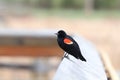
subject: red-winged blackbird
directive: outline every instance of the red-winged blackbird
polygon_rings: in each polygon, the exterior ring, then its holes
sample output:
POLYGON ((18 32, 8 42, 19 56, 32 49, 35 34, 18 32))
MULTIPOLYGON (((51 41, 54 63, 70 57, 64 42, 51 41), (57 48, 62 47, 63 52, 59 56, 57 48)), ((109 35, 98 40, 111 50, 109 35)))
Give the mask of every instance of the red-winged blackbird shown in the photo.
MULTIPOLYGON (((82 55, 78 44, 77 43, 71 36, 67 35, 65 31, 61 30, 60 31, 59 30, 57 34, 56 32, 57 37, 57 41, 59 45, 63 50, 69 54, 73 55, 74 57, 81 60, 86 62, 86 60, 82 55)), ((68 57, 68 56, 67 55, 67 57, 68 57)))

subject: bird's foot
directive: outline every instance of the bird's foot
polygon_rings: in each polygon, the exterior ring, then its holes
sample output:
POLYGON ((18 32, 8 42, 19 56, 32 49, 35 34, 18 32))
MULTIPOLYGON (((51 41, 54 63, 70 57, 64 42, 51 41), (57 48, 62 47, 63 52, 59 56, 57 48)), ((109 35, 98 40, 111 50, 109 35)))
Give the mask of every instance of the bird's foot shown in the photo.
POLYGON ((65 59, 66 57, 69 61, 74 62, 74 61, 69 58, 69 54, 67 52, 64 56, 65 59))
POLYGON ((75 62, 73 61, 69 58, 69 54, 65 52, 64 57, 63 55, 62 60, 65 58, 72 62, 75 62))
POLYGON ((70 54, 66 53, 64 56, 65 58, 70 59, 68 55, 70 54))
POLYGON ((62 60, 66 57, 68 53, 65 52, 61 60, 62 60))

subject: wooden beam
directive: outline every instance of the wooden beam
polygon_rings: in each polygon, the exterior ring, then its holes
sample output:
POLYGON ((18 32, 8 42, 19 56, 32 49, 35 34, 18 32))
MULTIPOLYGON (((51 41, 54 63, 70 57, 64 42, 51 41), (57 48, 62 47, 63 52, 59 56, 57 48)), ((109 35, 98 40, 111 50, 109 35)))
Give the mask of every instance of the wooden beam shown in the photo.
POLYGON ((119 78, 113 66, 110 61, 109 57, 105 51, 101 50, 100 51, 100 55, 102 59, 107 72, 109 77, 112 79, 110 80, 119 80, 119 78))
POLYGON ((34 57, 38 57, 42 56, 46 57, 53 56, 61 56, 63 52, 62 51, 61 49, 56 46, 0 46, 0 56, 24 56, 28 57, 26 56, 34 57))
POLYGON ((46 57, 53 56, 59 56, 63 55, 60 53, 63 53, 61 49, 59 48, 58 47, 55 34, 54 33, 58 31, 48 30, 28 30, 20 29, 22 30, 10 29, 0 29, 0 56, 25 56, 38 57, 42 56, 46 57))

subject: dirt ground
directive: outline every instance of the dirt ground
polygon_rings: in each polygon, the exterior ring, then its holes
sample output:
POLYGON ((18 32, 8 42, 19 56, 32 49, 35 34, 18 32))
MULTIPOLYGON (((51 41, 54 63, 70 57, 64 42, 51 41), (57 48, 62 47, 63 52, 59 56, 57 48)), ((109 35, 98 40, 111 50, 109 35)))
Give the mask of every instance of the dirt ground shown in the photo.
POLYGON ((116 18, 111 18, 105 17, 107 18, 91 19, 87 19, 81 18, 83 19, 78 18, 76 19, 72 19, 57 17, 38 17, 32 17, 26 16, 28 17, 9 17, 5 20, 3 25, 6 27, 21 29, 23 28, 28 29, 41 29, 39 30, 48 29, 57 29, 57 30, 61 29, 66 30, 66 31, 74 34, 78 34, 89 40, 93 43, 94 43, 97 48, 106 51, 109 55, 113 65, 114 65, 115 69, 120 70, 120 48, 120 35, 119 37, 120 31, 120 19, 116 18))

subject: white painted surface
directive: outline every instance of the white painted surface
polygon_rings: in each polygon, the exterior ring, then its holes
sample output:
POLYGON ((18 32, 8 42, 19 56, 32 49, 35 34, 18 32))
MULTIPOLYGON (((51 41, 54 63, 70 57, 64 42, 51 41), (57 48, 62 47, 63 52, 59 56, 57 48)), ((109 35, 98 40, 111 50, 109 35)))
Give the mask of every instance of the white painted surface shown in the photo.
POLYGON ((103 63, 102 63, 98 52, 94 46, 88 41, 80 37, 76 36, 74 36, 74 38, 78 43, 81 49, 82 55, 86 58, 87 62, 84 62, 80 60, 75 59, 73 56, 69 55, 69 57, 72 61, 69 60, 65 58, 63 60, 60 64, 56 73, 53 80, 107 80, 107 79, 103 65, 103 63))
POLYGON ((16 37, 26 37, 26 36, 30 37, 28 36, 33 37, 53 37, 57 36, 53 33, 56 33, 56 30, 48 30, 50 29, 46 30, 38 30, 40 29, 36 30, 24 29, 16 29, 4 28, 0 28, 0 36, 5 36, 3 37, 7 36, 12 37, 10 36, 14 37, 18 36, 16 37))

